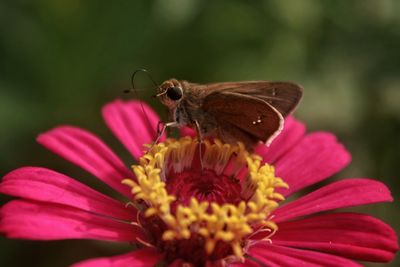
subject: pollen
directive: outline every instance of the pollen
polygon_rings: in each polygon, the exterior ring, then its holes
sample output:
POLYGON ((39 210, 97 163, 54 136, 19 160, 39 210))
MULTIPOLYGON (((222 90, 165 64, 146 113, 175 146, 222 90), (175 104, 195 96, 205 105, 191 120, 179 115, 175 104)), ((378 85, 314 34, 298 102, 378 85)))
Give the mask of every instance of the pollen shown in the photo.
MULTIPOLYGON (((229 247, 232 254, 239 260, 243 259, 246 245, 250 242, 250 237, 259 231, 265 231, 273 233, 277 230, 277 225, 271 220, 271 212, 278 207, 278 202, 284 199, 282 195, 276 192, 276 188, 288 188, 287 184, 280 178, 275 177, 275 170, 273 166, 261 163, 261 157, 246 151, 243 144, 239 143, 237 145, 225 144, 217 139, 212 141, 206 140, 202 143, 204 148, 201 160, 203 169, 194 168, 195 160, 198 155, 198 142, 190 137, 184 137, 178 140, 170 139, 155 145, 140 159, 139 164, 131 166, 137 179, 124 179, 123 183, 130 186, 134 199, 145 203, 144 216, 148 218, 157 218, 163 222, 161 239, 165 242, 179 242, 193 238, 200 239, 206 255, 210 256, 216 251, 216 247, 222 244, 229 247), (211 200, 200 200, 190 195, 188 203, 179 203, 179 197, 168 192, 168 183, 172 176, 183 173, 198 179, 212 179, 206 176, 212 173, 220 181, 219 177, 231 177, 235 182, 241 184, 234 202, 221 203, 211 200), (198 176, 194 176, 195 171, 202 173, 198 176)), ((217 187, 222 187, 219 183, 217 187)))

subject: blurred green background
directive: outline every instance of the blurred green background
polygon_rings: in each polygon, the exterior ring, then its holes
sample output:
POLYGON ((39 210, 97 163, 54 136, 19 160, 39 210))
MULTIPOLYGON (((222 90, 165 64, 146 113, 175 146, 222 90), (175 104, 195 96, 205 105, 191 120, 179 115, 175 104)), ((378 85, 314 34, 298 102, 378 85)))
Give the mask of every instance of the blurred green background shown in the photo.
MULTIPOLYGON (((1 176, 13 169, 26 165, 46 166, 65 173, 101 190, 108 190, 88 174, 53 155, 35 143, 35 137, 41 132, 60 124, 73 124, 92 130, 103 138, 129 163, 132 159, 101 122, 100 109, 102 105, 122 95, 122 90, 130 88, 130 76, 135 69, 146 67, 157 82, 173 77, 201 83, 236 80, 287 80, 302 84, 305 88, 304 98, 296 114, 306 123, 309 130, 325 130, 334 132, 354 156, 352 164, 334 178, 370 177, 384 182, 390 187, 395 198, 395 203, 374 205, 358 209, 381 218, 399 231, 400 219, 399 204, 400 112, 400 1, 393 0, 369 1, 319 1, 315 0, 291 1, 209 1, 191 0, 115 1, 41 0, 35 1, 3 0, 0 4, 0 145, 1 176)), ((79 260, 127 251, 126 245, 117 245, 104 242, 74 240, 70 241, 45 242, 10 240, 0 237, 0 266, 66 266, 79 260)), ((141 92, 142 97, 158 110, 163 110, 150 97, 152 90, 141 92)), ((400 266, 398 258, 387 266, 400 266)), ((1 196, 2 203, 9 197, 1 196)))

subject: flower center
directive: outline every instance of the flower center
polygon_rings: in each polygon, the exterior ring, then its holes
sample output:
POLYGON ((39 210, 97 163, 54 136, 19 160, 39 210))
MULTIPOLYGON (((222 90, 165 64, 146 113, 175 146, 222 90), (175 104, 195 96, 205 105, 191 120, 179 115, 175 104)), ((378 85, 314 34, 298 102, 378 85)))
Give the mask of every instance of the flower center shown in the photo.
POLYGON ((215 202, 219 204, 228 203, 232 203, 237 204, 240 200, 240 191, 241 187, 239 181, 227 175, 222 174, 218 175, 213 171, 208 169, 206 169, 195 172, 191 170, 185 170, 180 173, 172 173, 168 174, 168 181, 166 184, 167 191, 176 197, 174 204, 182 204, 186 205, 190 204, 192 196, 202 203, 202 201, 215 202))
POLYGON ((144 204, 144 219, 147 223, 142 225, 153 238, 155 244, 166 252, 169 259, 181 258, 194 263, 207 260, 219 260, 233 256, 238 260, 243 260, 244 250, 252 235, 259 231, 269 231, 272 235, 278 228, 270 219, 271 212, 278 206, 278 201, 285 199, 282 195, 275 192, 275 188, 288 186, 279 178, 275 177, 274 167, 267 164, 261 165, 261 158, 246 151, 241 143, 237 145, 222 144, 217 138, 212 144, 209 140, 204 141, 201 158, 201 165, 197 142, 189 137, 184 137, 178 140, 169 139, 165 142, 154 145, 140 160, 140 165, 131 166, 138 180, 124 179, 123 183, 132 187, 131 191, 136 200, 144 204))

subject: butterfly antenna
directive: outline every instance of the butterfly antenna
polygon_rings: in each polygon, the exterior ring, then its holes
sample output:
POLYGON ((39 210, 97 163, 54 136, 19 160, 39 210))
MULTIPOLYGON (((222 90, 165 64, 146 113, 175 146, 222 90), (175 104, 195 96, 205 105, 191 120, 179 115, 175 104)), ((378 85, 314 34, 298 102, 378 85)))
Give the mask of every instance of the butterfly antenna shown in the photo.
MULTIPOLYGON (((127 93, 134 92, 136 98, 140 100, 139 95, 136 88, 135 89, 134 81, 136 74, 140 73, 141 72, 146 73, 147 77, 152 81, 154 85, 158 88, 159 86, 152 77, 146 69, 138 69, 134 71, 131 77, 131 82, 132 88, 128 90, 125 90, 124 93, 127 93)), ((143 103, 141 101, 140 103, 141 109, 146 119, 147 123, 149 123, 150 127, 150 128, 154 128, 150 125, 150 121, 147 114, 144 109, 143 103)))
POLYGON ((134 79, 136 75, 136 74, 141 72, 146 73, 146 74, 148 77, 158 89, 159 86, 158 85, 147 70, 145 69, 138 69, 134 71, 131 77, 131 82, 133 89, 134 87, 134 79))

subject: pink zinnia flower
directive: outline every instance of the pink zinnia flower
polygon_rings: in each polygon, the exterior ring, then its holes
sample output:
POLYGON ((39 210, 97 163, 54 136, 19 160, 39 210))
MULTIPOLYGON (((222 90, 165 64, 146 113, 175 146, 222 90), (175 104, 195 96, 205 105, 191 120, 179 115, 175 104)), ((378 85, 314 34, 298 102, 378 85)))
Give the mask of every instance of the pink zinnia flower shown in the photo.
POLYGON ((350 155, 331 133, 320 132, 305 134, 305 126, 291 117, 286 120, 284 130, 269 148, 261 145, 255 150, 260 156, 249 153, 240 145, 223 144, 217 140, 205 143, 202 158, 204 169, 200 169, 197 140, 187 137, 176 140, 161 138, 165 142, 154 146, 143 157, 144 145, 153 142, 154 130, 148 125, 156 125, 158 117, 150 108, 144 107, 150 121, 146 121, 138 101, 116 101, 103 107, 103 116, 108 126, 140 164, 132 166, 133 172, 94 134, 73 126, 61 126, 40 135, 37 141, 50 150, 84 169, 127 198, 124 204, 62 174, 42 167, 23 167, 7 174, 0 185, 0 192, 21 198, 4 205, 1 209, 0 231, 9 237, 42 240, 77 239, 95 239, 139 244, 139 248, 114 257, 92 259, 75 264, 74 267, 99 267, 152 266, 162 261, 169 266, 291 266, 361 266, 356 261, 390 262, 398 248, 397 237, 392 228, 383 222, 366 214, 351 212, 324 213, 335 209, 380 202, 393 201, 388 188, 380 182, 363 178, 353 178, 331 183, 288 203, 283 202, 285 198, 300 190, 323 180, 345 167, 350 161, 350 155))

